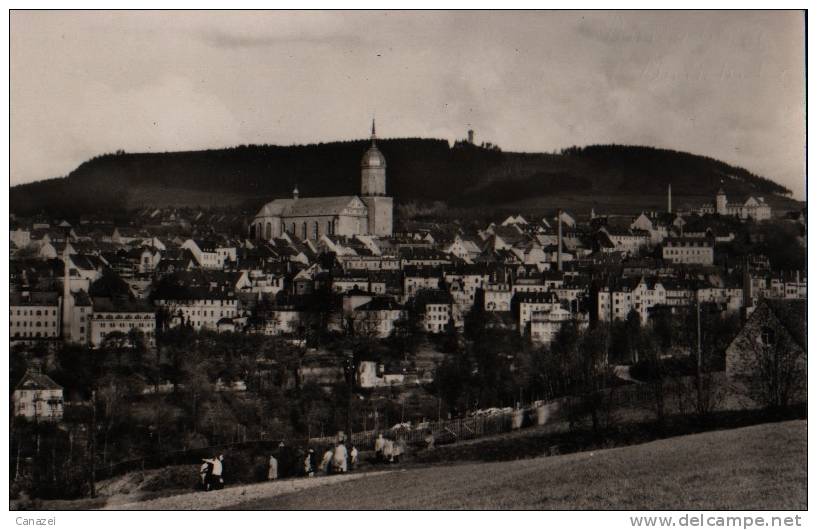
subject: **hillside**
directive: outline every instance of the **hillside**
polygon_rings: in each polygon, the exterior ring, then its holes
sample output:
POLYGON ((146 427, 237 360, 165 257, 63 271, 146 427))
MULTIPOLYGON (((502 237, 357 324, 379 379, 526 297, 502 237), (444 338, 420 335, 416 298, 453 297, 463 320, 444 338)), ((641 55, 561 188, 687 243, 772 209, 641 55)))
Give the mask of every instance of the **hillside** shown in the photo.
MULTIPOLYGON (((722 182, 731 196, 784 194, 789 191, 778 183, 716 160, 686 153, 645 147, 609 145, 567 149, 558 154, 504 152, 463 144, 450 147, 446 140, 410 138, 377 141, 388 162, 388 190, 400 203, 443 201, 456 208, 493 207, 552 197, 592 198, 595 203, 635 196, 663 197, 670 182, 675 197, 711 197, 722 182)), ((44 211, 67 216, 102 209, 116 210, 145 206, 243 205, 251 209, 274 197, 288 196, 296 183, 304 197, 359 193, 359 160, 369 143, 363 140, 299 146, 245 146, 216 150, 164 153, 121 153, 98 156, 80 165, 66 177, 12 187, 10 193, 11 211, 22 216, 44 211)))
MULTIPOLYGON (((408 465, 373 471, 230 486, 219 492, 160 491, 139 492, 139 473, 116 480, 132 483, 134 489, 106 497, 68 501, 45 501, 41 509, 91 509, 98 508, 143 510, 192 509, 294 510, 303 509, 538 509, 688 510, 693 509, 725 510, 746 509, 776 510, 805 509, 807 502, 807 421, 799 420, 674 437, 637 445, 563 455, 504 461, 424 466, 408 465)), ((195 480, 195 469, 184 470, 195 480)))
MULTIPOLYGON (((807 505, 806 488, 807 425, 805 421, 793 421, 670 438, 640 445, 566 455, 492 463, 482 463, 409 469, 404 472, 370 476, 349 485, 327 485, 308 492, 300 492, 242 502, 229 509, 370 509, 500 509, 687 510, 691 509, 722 510, 751 509, 774 510, 805 509, 807 505)), ((160 508, 180 508, 171 496, 160 508)), ((146 509, 158 507, 145 504, 146 509)))

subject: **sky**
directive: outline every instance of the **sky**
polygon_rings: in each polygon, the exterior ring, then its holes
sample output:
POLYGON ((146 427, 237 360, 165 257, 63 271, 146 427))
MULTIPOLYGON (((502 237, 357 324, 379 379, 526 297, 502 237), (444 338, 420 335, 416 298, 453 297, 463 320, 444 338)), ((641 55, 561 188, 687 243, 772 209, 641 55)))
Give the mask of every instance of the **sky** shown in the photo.
POLYGON ((65 175, 90 157, 122 149, 128 152, 161 152, 266 143, 284 145, 366 138, 374 115, 380 137, 430 137, 457 140, 474 128, 477 142, 493 142, 506 151, 552 152, 568 146, 613 143, 657 146, 714 157, 777 181, 792 190, 796 198, 805 199, 805 37, 803 13, 792 11, 663 12, 605 11, 510 12, 290 11, 260 12, 12 11, 11 16, 11 185, 65 175))

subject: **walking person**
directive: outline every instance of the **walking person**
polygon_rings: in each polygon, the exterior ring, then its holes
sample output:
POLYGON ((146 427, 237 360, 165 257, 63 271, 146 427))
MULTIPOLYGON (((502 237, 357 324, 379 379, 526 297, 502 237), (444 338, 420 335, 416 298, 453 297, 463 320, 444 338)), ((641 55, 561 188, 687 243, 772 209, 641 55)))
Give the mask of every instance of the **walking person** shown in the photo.
POLYGON ((350 453, 350 469, 352 470, 356 469, 358 461, 359 453, 356 447, 353 445, 351 450, 350 453))
POLYGON ((207 491, 215 489, 222 489, 224 484, 223 475, 223 454, 221 454, 212 459, 204 459, 205 462, 213 465, 207 485, 207 491))
POLYGON ((271 455, 269 461, 268 480, 278 480, 278 461, 274 455, 271 455))
POLYGON ((375 451, 375 457, 377 462, 383 462, 384 458, 384 454, 385 440, 382 433, 379 433, 375 441, 374 447, 375 451))
POLYGON ((213 467, 212 461, 206 459, 202 459, 203 463, 200 467, 201 487, 205 491, 209 491, 211 483, 211 478, 213 467))
POLYGON ((388 463, 393 463, 394 459, 394 442, 390 438, 386 438, 385 441, 383 451, 383 459, 388 463))
POLYGON ((399 463, 400 458, 404 451, 406 446, 404 438, 400 437, 397 441, 395 441, 392 452, 392 459, 394 463, 399 463))
POLYGON ((321 463, 321 469, 324 474, 327 475, 331 474, 332 468, 332 462, 334 454, 333 448, 330 444, 325 452, 324 452, 321 463))
POLYGON ((348 455, 346 447, 342 442, 338 442, 334 450, 333 461, 333 471, 336 473, 345 473, 347 470, 347 463, 348 455))
POLYGON ((307 477, 314 477, 317 465, 314 449, 310 448, 308 451, 304 460, 304 472, 307 477))

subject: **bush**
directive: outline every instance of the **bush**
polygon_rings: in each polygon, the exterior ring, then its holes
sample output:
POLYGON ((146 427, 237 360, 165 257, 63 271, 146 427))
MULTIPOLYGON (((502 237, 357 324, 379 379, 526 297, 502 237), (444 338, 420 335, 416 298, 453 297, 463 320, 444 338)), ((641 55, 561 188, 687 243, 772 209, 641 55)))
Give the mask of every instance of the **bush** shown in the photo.
POLYGON ((200 479, 197 466, 192 465, 169 466, 160 470, 144 482, 141 489, 145 491, 157 491, 173 489, 185 489, 194 487, 199 483, 200 479))

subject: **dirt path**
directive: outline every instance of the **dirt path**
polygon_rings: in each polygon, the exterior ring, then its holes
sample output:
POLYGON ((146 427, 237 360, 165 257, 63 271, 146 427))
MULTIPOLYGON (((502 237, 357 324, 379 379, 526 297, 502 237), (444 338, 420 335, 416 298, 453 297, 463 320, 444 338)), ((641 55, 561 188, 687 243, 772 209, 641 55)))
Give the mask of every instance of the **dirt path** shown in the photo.
POLYGON ((240 485, 213 492, 194 492, 144 501, 121 504, 110 503, 101 509, 130 510, 213 510, 236 505, 244 502, 270 498, 280 495, 293 493, 320 486, 340 483, 385 474, 391 471, 379 471, 377 472, 353 473, 310 478, 301 478, 254 484, 240 485))

